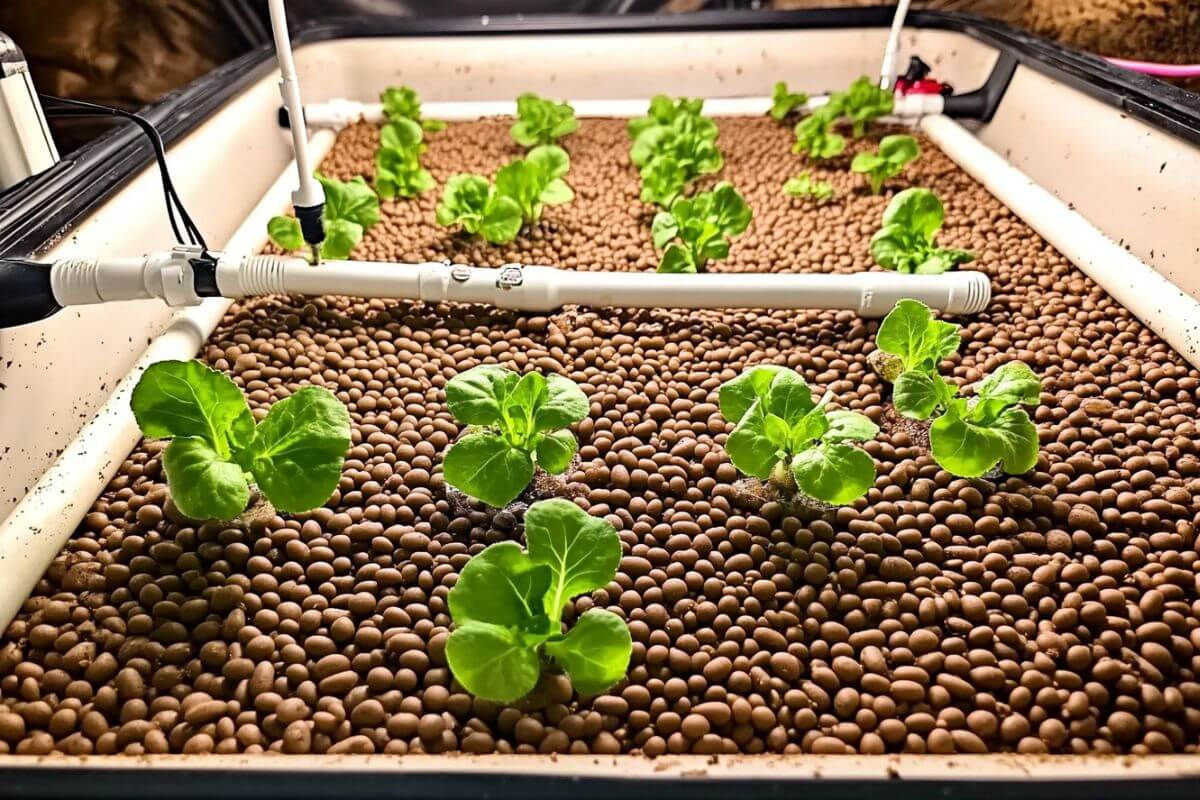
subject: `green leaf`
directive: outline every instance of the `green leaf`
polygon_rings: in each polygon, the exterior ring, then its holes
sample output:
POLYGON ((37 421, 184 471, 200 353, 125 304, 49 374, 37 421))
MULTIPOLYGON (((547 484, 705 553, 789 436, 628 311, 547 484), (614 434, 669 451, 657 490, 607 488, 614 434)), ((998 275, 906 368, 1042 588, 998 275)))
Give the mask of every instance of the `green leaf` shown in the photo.
POLYGON ((918 301, 905 299, 898 302, 883 320, 876 338, 876 343, 880 350, 901 357, 905 370, 918 370, 935 373, 939 362, 957 350, 960 345, 959 326, 944 321, 934 320, 928 307, 918 301))
POLYGON ((509 443, 502 435, 480 431, 468 434, 450 446, 443 459, 443 472, 446 481, 464 493, 497 508, 503 508, 516 499, 529 484, 534 474, 533 454, 509 443))
POLYGON ((553 574, 552 586, 545 596, 544 609, 552 619, 558 619, 566 603, 576 595, 602 588, 614 578, 621 555, 621 543, 613 526, 603 519, 590 516, 573 503, 562 499, 552 499, 535 503, 528 508, 525 517, 526 538, 529 556, 535 563, 549 565, 553 574))
POLYGON ((225 459, 202 437, 184 436, 173 439, 168 445, 163 455, 163 464, 174 503, 185 516, 195 519, 209 519, 230 520, 242 513, 249 502, 249 490, 241 466, 225 459))
POLYGON ((875 438, 879 430, 878 426, 869 418, 862 414, 849 411, 830 411, 825 415, 830 428, 823 434, 823 439, 830 442, 845 441, 867 441, 875 438))
POLYGON ((440 132, 446 129, 447 125, 446 121, 427 119, 423 119, 421 123, 423 130, 430 133, 440 132))
POLYGON ((777 121, 783 121, 792 111, 808 102, 808 95, 803 93, 792 93, 788 91, 786 83, 781 81, 774 85, 772 100, 772 105, 769 111, 770 117, 777 121))
POLYGON ((939 376, 914 370, 902 373, 894 383, 893 402, 897 410, 904 416, 912 419, 923 420, 928 419, 941 403, 943 397, 937 383, 942 380, 939 376))
POLYGON ((411 150, 420 145, 423 139, 422 129, 419 123, 410 119, 400 118, 385 125, 381 128, 380 141, 384 148, 396 150, 411 150))
POLYGON ((535 432, 534 415, 545 399, 547 391, 546 378, 534 371, 521 376, 502 406, 503 416, 503 423, 500 427, 507 435, 509 441, 523 446, 528 450, 530 436, 535 432))
POLYGON ((541 668, 536 646, 530 646, 517 633, 505 628, 478 622, 469 622, 451 632, 446 644, 446 658, 454 676, 469 692, 487 700, 499 703, 507 703, 525 696, 536 686, 541 668))
POLYGON ((316 173, 316 177, 323 187, 325 195, 324 218, 328 227, 329 222, 344 220, 355 223, 363 230, 369 229, 380 220, 380 211, 378 197, 360 175, 345 182, 316 173))
POLYGON ((656 272, 663 273, 697 273, 697 265, 690 251, 686 248, 675 243, 671 243, 667 248, 656 272))
POLYGON ((791 426, 782 418, 769 412, 764 415, 762 422, 762 432, 777 451, 785 451, 789 446, 791 435, 791 426))
POLYGON ((405 119, 417 121, 421 116, 421 108, 419 99, 416 92, 408 86, 388 87, 380 95, 384 116, 390 121, 405 119))
POLYGON ((931 244, 944 219, 944 209, 942 203, 931 190, 914 186, 895 195, 886 208, 882 220, 883 226, 894 225, 923 239, 925 243, 931 244))
POLYGON ((847 504, 862 496, 875 484, 875 465, 869 454, 862 450, 842 442, 827 443, 804 451, 793 460, 791 467, 798 487, 808 495, 835 505, 847 504))
POLYGON ((1003 365, 986 377, 978 387, 977 395, 980 400, 1001 400, 1016 405, 1036 405, 1040 400, 1041 382, 1028 365, 1020 361, 1013 361, 1003 365))
POLYGON ((553 145, 543 145, 534 148, 526 155, 525 161, 536 168, 545 178, 546 182, 556 178, 561 178, 568 173, 570 165, 569 155, 563 148, 553 145))
POLYGON ((761 411, 761 407, 756 403, 737 425, 726 441, 725 448, 731 461, 737 469, 746 474, 763 480, 769 477, 774 466, 780 459, 780 449, 767 434, 765 427, 766 414, 761 411))
POLYGON ((352 221, 343 219, 326 220, 324 224, 326 237, 321 246, 321 257, 328 260, 343 260, 349 257, 353 249, 363 237, 363 229, 361 225, 352 221))
POLYGON ((552 630, 543 608, 543 599, 552 582, 552 573, 549 567, 535 563, 516 542, 506 541, 490 545, 468 561, 448 595, 448 605, 455 624, 460 627, 469 622, 481 622, 535 634, 548 635, 552 630))
POLYGON ((502 409, 506 399, 520 380, 520 376, 511 370, 495 365, 480 365, 453 377, 445 384, 446 406, 459 422, 469 425, 498 425, 502 419, 502 409))
POLYGON ((1001 414, 992 425, 992 430, 1002 443, 1000 456, 1002 469, 1008 474, 1017 475, 1030 471, 1036 465, 1039 446, 1037 431, 1025 410, 1020 408, 1010 408, 1001 414))
POLYGON ((561 474, 569 467, 578 449, 578 444, 574 435, 568 430, 560 430, 552 433, 540 435, 537 440, 536 449, 537 464, 546 472, 550 474, 561 474))
POLYGON ((344 405, 329 391, 321 387, 309 386, 274 404, 255 430, 253 439, 246 451, 237 455, 238 462, 249 468, 262 492, 278 510, 295 513, 309 511, 324 504, 336 488, 341 476, 344 457, 350 445, 350 416, 344 405))
POLYGON ((785 367, 773 365, 760 365, 745 370, 738 376, 723 384, 719 390, 719 406, 722 414, 729 422, 738 423, 758 400, 765 400, 772 384, 777 376, 788 371, 785 367))
POLYGON ((830 428, 829 419, 823 407, 825 400, 820 404, 794 422, 791 429, 790 435, 781 451, 787 453, 798 453, 811 447, 815 441, 825 436, 830 428))
POLYGON ((131 406, 139 427, 147 438, 202 437, 221 459, 228 459, 233 451, 249 442, 254 432, 254 421, 242 392, 229 377, 208 367, 196 360, 182 361, 163 361, 151 365, 143 372, 131 395, 131 406))
POLYGON ((565 181, 560 178, 555 178, 548 183, 539 196, 540 201, 546 205, 559 205, 569 202, 574 199, 574 194, 572 189, 565 181))
POLYGON ((510 198, 503 196, 496 196, 488 205, 479 227, 479 231, 487 241, 493 244, 502 244, 513 240, 519 232, 523 221, 520 207, 510 198))
POLYGON ((919 157, 920 153, 919 145, 914 137, 902 134, 886 135, 880 140, 879 155, 890 164, 901 168, 919 157))
POLYGON ((892 92, 881 88, 866 76, 862 76, 854 81, 844 92, 835 93, 829 104, 851 120, 855 139, 864 136, 867 122, 892 112, 894 102, 892 92))
POLYGON ((275 216, 270 219, 267 226, 268 236, 273 243, 284 251, 294 251, 304 247, 304 242, 300 223, 295 217, 275 216))
POLYGON ((973 424, 959 414, 947 412, 933 422, 930 431, 931 451, 938 464, 951 473, 963 477, 979 477, 988 472, 1005 455, 1005 446, 1002 438, 986 426, 973 424))
POLYGON ((670 211, 660 211, 654 217, 651 228, 653 243, 656 248, 663 248, 679 233, 679 223, 670 211))
POLYGON ((767 393, 765 409, 769 414, 774 414, 783 420, 789 428, 810 412, 816 406, 811 390, 802 376, 790 369, 775 374, 767 393))
POLYGON ((841 154, 845 148, 845 138, 832 131, 832 126, 837 116, 837 109, 829 106, 823 106, 801 121, 794 128, 796 140, 792 150, 797 153, 805 153, 810 157, 816 159, 828 159, 841 154))
POLYGON ((546 642, 545 651, 558 662, 570 677, 573 686, 580 695, 599 694, 622 679, 628 667, 632 650, 632 640, 628 627, 620 617, 607 610, 592 608, 585 612, 570 631, 562 639, 546 642))
POLYGON ((567 427, 581 420, 588 415, 590 406, 587 396, 573 381, 561 375, 551 374, 546 377, 546 394, 534 417, 535 431, 549 431, 567 427))

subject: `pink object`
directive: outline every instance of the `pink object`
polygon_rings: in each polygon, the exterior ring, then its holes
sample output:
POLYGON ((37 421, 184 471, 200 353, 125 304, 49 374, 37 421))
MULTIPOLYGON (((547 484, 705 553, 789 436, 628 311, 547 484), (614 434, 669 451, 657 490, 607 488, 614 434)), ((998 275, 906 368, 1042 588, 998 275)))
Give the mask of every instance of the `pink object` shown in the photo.
POLYGON ((1200 77, 1200 64, 1193 64, 1187 65, 1147 62, 1116 58, 1104 57, 1108 62, 1128 70, 1158 77, 1181 78, 1187 78, 1200 77))

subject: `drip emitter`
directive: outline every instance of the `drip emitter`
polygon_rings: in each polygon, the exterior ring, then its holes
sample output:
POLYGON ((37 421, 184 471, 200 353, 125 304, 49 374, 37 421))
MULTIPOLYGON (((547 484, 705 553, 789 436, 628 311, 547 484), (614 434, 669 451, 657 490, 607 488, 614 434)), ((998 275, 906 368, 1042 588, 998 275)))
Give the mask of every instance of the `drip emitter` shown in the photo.
POLYGON ((549 266, 512 264, 493 269, 443 262, 407 263, 328 261, 317 267, 296 256, 213 254, 188 245, 138 258, 67 258, 48 264, 12 259, 0 261, 0 279, 8 290, 0 299, 0 326, 6 327, 45 318, 64 307, 156 297, 173 306, 197 305, 208 297, 238 298, 283 293, 307 295, 333 294, 432 302, 483 303, 516 310, 548 312, 567 304, 637 308, 747 308, 852 310, 864 317, 883 317, 898 300, 911 297, 948 314, 975 314, 990 302, 990 282, 985 274, 969 270, 938 275, 906 275, 884 272, 845 274, 663 274, 644 272, 581 272, 560 270, 549 266))

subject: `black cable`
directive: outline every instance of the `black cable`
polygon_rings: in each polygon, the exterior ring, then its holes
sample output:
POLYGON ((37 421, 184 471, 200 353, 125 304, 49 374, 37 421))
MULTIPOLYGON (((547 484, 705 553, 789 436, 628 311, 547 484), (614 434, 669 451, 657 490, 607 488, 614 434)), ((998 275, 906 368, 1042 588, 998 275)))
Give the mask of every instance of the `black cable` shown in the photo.
POLYGON ((181 244, 189 243, 208 250, 205 239, 183 204, 171 179, 163 141, 153 124, 138 114, 99 104, 47 95, 40 95, 42 100, 62 107, 47 106, 45 110, 49 116, 68 117, 104 117, 113 116, 125 119, 137 125, 149 139, 158 164, 163 186, 168 217, 177 242, 181 244), (187 236, 186 243, 175 215, 177 211, 182 222, 183 229, 187 236))

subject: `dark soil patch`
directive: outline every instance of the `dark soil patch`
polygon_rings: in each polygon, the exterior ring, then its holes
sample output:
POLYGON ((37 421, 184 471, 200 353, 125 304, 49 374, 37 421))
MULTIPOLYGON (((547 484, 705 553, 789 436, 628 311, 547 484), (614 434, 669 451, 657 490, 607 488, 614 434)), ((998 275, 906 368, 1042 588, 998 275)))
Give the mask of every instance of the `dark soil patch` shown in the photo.
MULTIPOLYGON (((946 245, 973 248, 996 290, 988 310, 968 320, 948 377, 967 385, 1011 358, 1026 359, 1043 378, 1044 402, 1035 414, 1043 447, 1037 468, 1025 476, 966 482, 941 471, 918 440, 892 426, 867 446, 880 470, 869 496, 822 519, 804 520, 771 501, 749 510, 737 501, 739 476, 722 449, 730 427, 717 411, 717 387, 751 364, 774 363, 793 367, 840 405, 885 423, 887 390, 866 364, 877 325, 846 312, 569 309, 552 317, 493 309, 330 298, 251 300, 234 306, 201 355, 244 387, 257 414, 303 384, 326 385, 348 404, 355 428, 340 488, 323 509, 242 529, 191 525, 166 514, 159 445, 147 443, 133 453, 39 585, 0 645, 0 752, 642 752, 1195 752, 1200 741, 1200 578, 1194 532, 1200 472, 1196 451, 1197 372, 927 143, 923 158, 893 190, 915 183, 932 187, 947 203, 946 245), (590 396, 593 413, 578 426, 581 464, 569 476, 586 508, 617 526, 626 552, 612 585, 575 601, 573 614, 599 604, 627 617, 635 644, 627 681, 601 697, 576 697, 562 676, 548 676, 531 697, 510 708, 475 699, 455 685, 446 666, 447 594, 466 561, 488 543, 513 536, 479 510, 462 513, 447 498, 439 460, 460 430, 443 405, 447 379, 483 361, 567 374, 590 396)), ((567 269, 652 270, 651 210, 639 203, 622 121, 589 121, 569 140, 576 202, 549 210, 537 228, 501 249, 467 241, 432 223, 436 195, 390 204, 358 255, 365 258, 558 264, 567 269)), ((757 216, 720 270, 850 272, 872 268, 866 244, 889 197, 864 194, 857 176, 816 167, 815 177, 835 183, 839 198, 819 208, 781 195, 783 181, 807 166, 790 153, 790 132, 764 119, 721 121, 726 176, 746 195, 757 216)), ((456 170, 492 171, 515 151, 503 120, 458 124, 432 138, 427 161, 439 182, 456 170)), ((342 177, 369 170, 375 129, 361 124, 344 132, 325 169, 342 177)))

